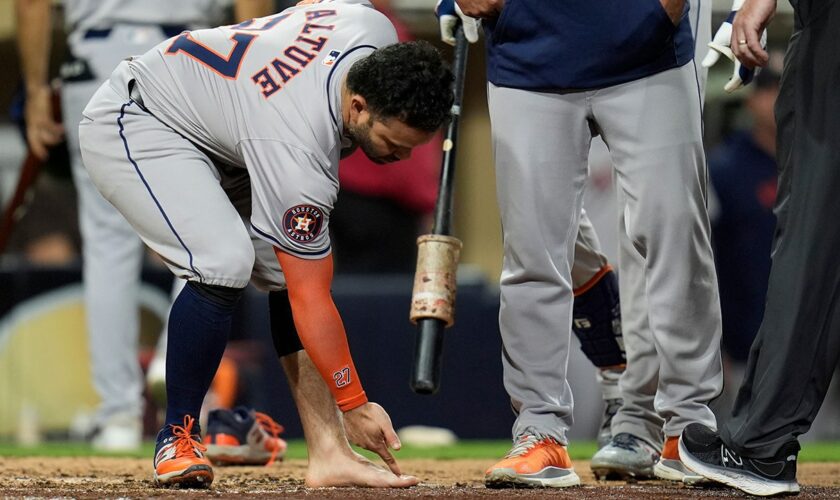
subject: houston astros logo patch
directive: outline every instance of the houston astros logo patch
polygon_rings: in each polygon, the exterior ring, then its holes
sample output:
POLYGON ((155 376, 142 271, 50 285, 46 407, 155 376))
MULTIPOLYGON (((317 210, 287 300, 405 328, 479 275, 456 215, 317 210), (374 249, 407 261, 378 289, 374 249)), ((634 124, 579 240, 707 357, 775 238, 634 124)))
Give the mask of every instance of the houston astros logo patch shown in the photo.
POLYGON ((322 228, 323 218, 323 214, 320 209, 312 205, 297 205, 286 211, 283 218, 283 230, 287 237, 294 241, 302 243, 306 243, 312 240, 318 236, 322 228))

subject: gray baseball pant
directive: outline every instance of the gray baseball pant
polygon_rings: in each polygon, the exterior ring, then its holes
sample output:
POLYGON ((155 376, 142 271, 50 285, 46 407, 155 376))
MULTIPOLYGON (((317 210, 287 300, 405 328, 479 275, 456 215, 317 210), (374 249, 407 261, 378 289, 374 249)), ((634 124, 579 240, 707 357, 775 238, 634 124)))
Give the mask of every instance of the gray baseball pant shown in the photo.
POLYGON ((517 436, 529 427, 565 442, 565 431, 572 423, 572 394, 566 376, 571 327, 573 250, 578 231, 590 140, 595 132, 601 133, 611 152, 620 187, 627 201, 624 208, 628 235, 645 258, 645 285, 654 340, 662 360, 657 408, 676 425, 694 421, 715 425, 714 417, 704 402, 718 394, 722 378, 719 349, 720 319, 716 280, 709 241, 709 225, 705 207, 705 163, 702 146, 699 102, 693 65, 689 64, 643 79, 594 91, 567 93, 542 93, 489 85, 489 102, 496 167, 498 197, 504 235, 504 260, 501 281, 500 329, 502 334, 504 382, 518 416, 512 432, 517 436), (527 120, 510 120, 517 115, 529 116, 527 120))

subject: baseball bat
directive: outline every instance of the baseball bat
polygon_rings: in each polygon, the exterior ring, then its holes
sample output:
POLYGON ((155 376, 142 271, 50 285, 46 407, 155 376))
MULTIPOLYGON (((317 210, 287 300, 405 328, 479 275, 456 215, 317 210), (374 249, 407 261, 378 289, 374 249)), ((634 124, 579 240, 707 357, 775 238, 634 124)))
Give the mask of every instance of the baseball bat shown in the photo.
POLYGON ((28 192, 37 179, 44 161, 36 157, 32 153, 28 153, 23 163, 17 185, 13 195, 3 213, 0 223, 0 254, 4 253, 7 246, 16 223, 23 215, 28 192))
MULTIPOLYGON (((0 222, 0 255, 5 251, 17 221, 24 215, 27 198, 27 194, 35 183, 45 162, 36 156, 29 150, 22 166, 15 191, 7 206, 4 210, 0 222)), ((61 113, 60 92, 55 88, 52 95, 53 119, 61 123, 61 113)))
MULTIPOLYGON (((458 127, 461 110, 469 44, 465 38, 461 25, 457 26, 453 67, 454 77, 453 88, 454 98, 451 118, 443 145, 443 154, 439 190, 435 208, 433 234, 438 235, 450 235, 451 229, 452 204, 458 127)), ((417 394, 434 394, 439 390, 442 359, 444 330, 448 323, 442 319, 428 317, 417 319, 418 331, 415 346, 415 352, 411 380, 411 387, 417 394)))

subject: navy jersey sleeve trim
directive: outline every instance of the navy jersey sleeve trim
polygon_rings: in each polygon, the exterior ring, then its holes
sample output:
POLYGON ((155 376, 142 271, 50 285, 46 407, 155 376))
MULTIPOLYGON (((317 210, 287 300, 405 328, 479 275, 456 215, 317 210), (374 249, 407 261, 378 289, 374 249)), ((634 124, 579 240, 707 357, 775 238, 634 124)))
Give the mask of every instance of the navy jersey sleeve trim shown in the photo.
POLYGON ((288 246, 283 244, 277 239, 266 232, 258 228, 252 223, 250 223, 251 228, 262 238, 290 253, 297 255, 305 256, 309 257, 325 255, 330 252, 331 248, 329 246, 324 249, 316 251, 308 252, 301 251, 289 248, 288 246))
MULTIPOLYGON (((352 53, 360 49, 368 48, 374 50, 378 48, 372 45, 361 45, 352 48, 343 53, 336 61, 331 69, 326 81, 326 88, 327 96, 329 96, 329 92, 332 78, 336 69, 345 58, 352 53)), ((329 112, 335 126, 338 127, 338 120, 332 108, 332 101, 328 98, 329 112)))

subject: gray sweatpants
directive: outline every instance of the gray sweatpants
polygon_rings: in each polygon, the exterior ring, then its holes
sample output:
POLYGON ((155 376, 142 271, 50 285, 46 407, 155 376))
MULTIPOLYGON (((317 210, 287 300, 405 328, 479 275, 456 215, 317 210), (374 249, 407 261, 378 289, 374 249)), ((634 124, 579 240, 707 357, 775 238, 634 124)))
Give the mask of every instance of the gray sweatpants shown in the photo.
POLYGON ((610 149, 624 203, 627 234, 645 260, 644 287, 654 345, 662 360, 656 409, 678 427, 696 421, 715 426, 714 416, 704 403, 719 393, 722 376, 719 350, 720 316, 716 280, 709 239, 709 224, 705 206, 705 170, 697 80, 692 63, 644 79, 594 91, 567 93, 542 93, 489 85, 489 101, 497 180, 497 193, 502 219, 504 243, 500 320, 503 343, 504 382, 518 416, 513 431, 515 436, 530 427, 565 442, 565 431, 572 423, 572 394, 566 377, 572 310, 572 267, 586 175, 589 146, 593 133, 600 133, 610 149))

